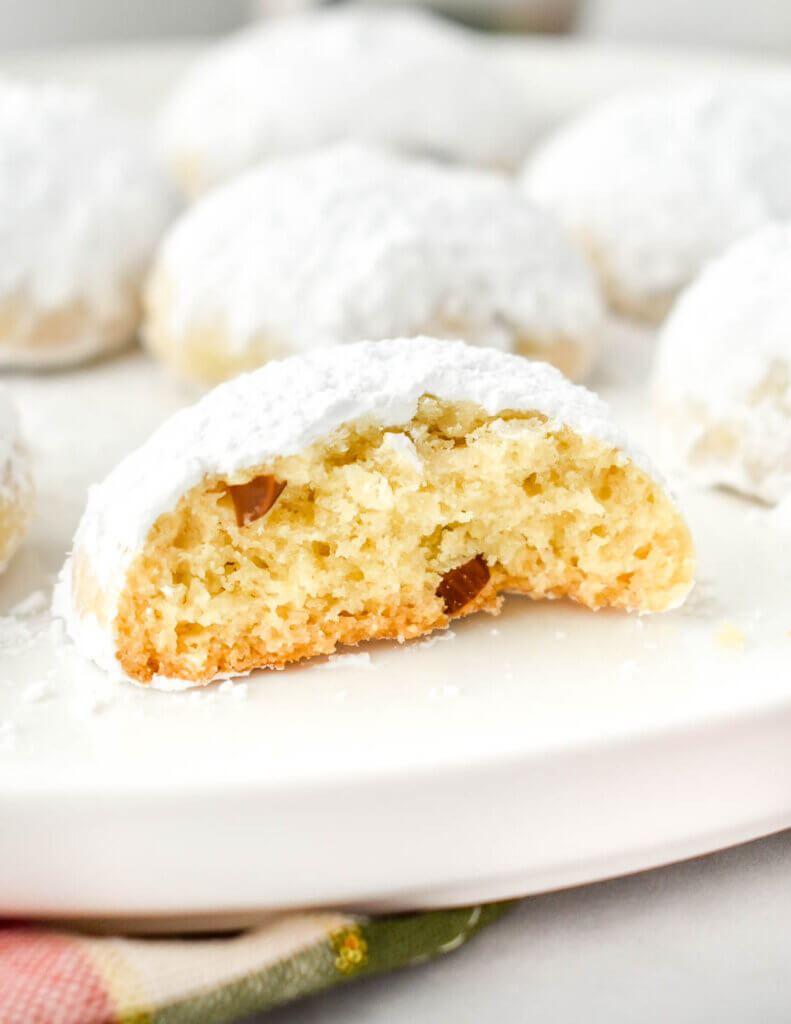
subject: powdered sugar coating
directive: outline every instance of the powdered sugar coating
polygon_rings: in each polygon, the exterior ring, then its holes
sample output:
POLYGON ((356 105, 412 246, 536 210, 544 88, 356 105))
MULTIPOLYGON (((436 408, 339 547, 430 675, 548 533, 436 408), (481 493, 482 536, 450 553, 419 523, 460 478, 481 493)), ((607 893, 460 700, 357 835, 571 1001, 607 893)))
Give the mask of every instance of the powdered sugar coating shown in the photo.
POLYGON ((527 343, 552 362, 556 345, 573 351, 567 358, 578 377, 589 368, 598 350, 604 310, 588 267, 552 219, 532 205, 509 180, 493 173, 432 164, 349 143, 304 156, 271 161, 211 194, 188 210, 163 241, 152 276, 146 332, 158 352, 182 345, 187 362, 191 337, 213 327, 226 360, 244 362, 264 338, 280 355, 328 344, 429 333, 510 350, 527 343))
POLYGON ((679 289, 691 281, 706 261, 722 252, 727 246, 770 220, 791 215, 791 87, 787 79, 761 78, 745 84, 696 84, 685 88, 617 97, 571 122, 540 148, 528 162, 523 179, 529 195, 555 212, 576 235, 598 269, 616 304, 632 310, 662 308, 679 289))
MULTIPOLYGON (((0 310, 7 314, 9 308, 29 320, 34 331, 36 318, 79 308, 98 322, 127 317, 153 250, 174 209, 174 198, 165 177, 148 148, 145 138, 135 127, 83 91, 51 85, 27 85, 0 78, 0 235, 4 247, 0 266, 0 310)), ((18 350, 0 332, 0 360, 10 363, 33 363, 68 356, 56 339, 31 351, 18 350)), ((102 347, 103 338, 86 336, 79 340, 80 356, 102 347)))
POLYGON ((184 80, 163 112, 158 132, 162 151, 185 186, 193 194, 248 167, 262 159, 344 139, 357 139, 464 162, 514 168, 523 157, 532 135, 532 120, 517 86, 471 33, 418 10, 380 10, 347 5, 270 20, 239 33, 210 52, 184 80))
MULTIPOLYGON (((88 504, 75 537, 73 559, 87 563, 104 596, 105 624, 101 624, 90 611, 72 606, 70 562, 64 568, 56 600, 56 611, 66 619, 68 631, 81 650, 108 671, 119 674, 111 628, 129 564, 143 546, 151 526, 162 513, 173 508, 183 494, 209 476, 232 478, 233 474, 281 456, 296 454, 349 422, 361 421, 395 428, 411 420, 421 396, 427 393, 448 401, 473 401, 492 416, 505 411, 536 411, 586 437, 599 440, 656 477, 656 472, 643 454, 633 447, 615 424, 605 403, 586 389, 573 385, 551 366, 494 350, 427 338, 356 343, 268 364, 263 368, 220 385, 195 404, 172 417, 89 493, 88 504)), ((156 686, 184 686, 184 681, 155 679, 156 686)))
POLYGON ((2 572, 26 535, 33 512, 34 488, 28 452, 22 441, 18 414, 11 393, 3 385, 0 389, 0 522, 3 528, 0 538, 0 572, 2 572))
POLYGON ((726 485, 772 503, 791 493, 791 225, 776 223, 737 243, 704 271, 682 296, 661 334, 655 377, 655 389, 664 427, 667 453, 702 483, 726 485))

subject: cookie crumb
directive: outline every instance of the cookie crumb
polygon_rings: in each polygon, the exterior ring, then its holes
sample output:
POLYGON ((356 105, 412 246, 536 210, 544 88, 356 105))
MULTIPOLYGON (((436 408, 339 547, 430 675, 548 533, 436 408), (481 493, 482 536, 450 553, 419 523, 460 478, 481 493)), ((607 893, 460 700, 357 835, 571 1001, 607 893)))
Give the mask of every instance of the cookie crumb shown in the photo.
POLYGON ((343 669, 347 668, 358 669, 366 669, 373 668, 370 653, 366 652, 338 655, 330 655, 326 663, 316 666, 317 668, 328 669, 343 669))
POLYGON ((735 650, 742 650, 746 647, 747 639, 743 631, 732 622, 724 622, 719 627, 715 634, 716 641, 719 646, 724 649, 735 650))

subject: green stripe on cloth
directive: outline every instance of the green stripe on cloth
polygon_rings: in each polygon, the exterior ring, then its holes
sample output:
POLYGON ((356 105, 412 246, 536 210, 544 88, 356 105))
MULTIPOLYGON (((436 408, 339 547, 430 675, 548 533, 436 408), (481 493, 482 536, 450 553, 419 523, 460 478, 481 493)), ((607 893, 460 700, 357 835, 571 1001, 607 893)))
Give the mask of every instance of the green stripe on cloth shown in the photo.
POLYGON ((152 1024, 224 1024, 357 979, 418 964, 458 948, 483 928, 497 920, 511 907, 511 901, 467 908, 385 917, 350 924, 327 934, 326 938, 312 946, 266 967, 199 993, 156 1007, 151 1017, 152 1024))

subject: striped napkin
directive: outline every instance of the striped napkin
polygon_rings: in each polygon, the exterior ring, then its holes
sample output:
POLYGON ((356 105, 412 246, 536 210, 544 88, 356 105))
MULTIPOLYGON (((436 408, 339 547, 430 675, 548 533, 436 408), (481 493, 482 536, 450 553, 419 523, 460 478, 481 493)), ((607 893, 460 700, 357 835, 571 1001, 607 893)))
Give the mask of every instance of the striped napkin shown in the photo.
POLYGON ((222 1024, 360 978, 416 964, 458 948, 504 913, 510 904, 502 903, 371 919, 328 912, 275 915, 257 929, 231 935, 183 938, 129 938, 94 936, 17 923, 0 921, 0 1024, 222 1024))

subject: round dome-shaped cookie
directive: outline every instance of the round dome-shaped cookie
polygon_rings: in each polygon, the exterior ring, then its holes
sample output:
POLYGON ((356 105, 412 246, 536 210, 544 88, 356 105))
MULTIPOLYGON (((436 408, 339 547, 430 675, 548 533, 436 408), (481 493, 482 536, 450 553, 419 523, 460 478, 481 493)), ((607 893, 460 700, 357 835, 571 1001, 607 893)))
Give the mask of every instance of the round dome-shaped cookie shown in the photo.
POLYGON ((0 573, 4 570, 26 536, 32 518, 34 505, 34 488, 27 450, 21 440, 19 421, 13 400, 8 390, 0 386, 0 573))
POLYGON ((612 306, 622 312, 652 322, 663 319, 678 291, 693 279, 705 263, 732 243, 771 220, 791 216, 791 91, 787 82, 763 80, 740 84, 710 84, 615 98, 564 126, 528 160, 524 180, 529 196, 552 210, 573 234, 598 273, 612 306))
POLYGON ((3 245, 0 266, 0 367, 70 364, 131 342, 139 324, 141 286, 152 252, 173 211, 174 198, 169 183, 136 128, 84 92, 47 85, 27 85, 0 79, 0 236, 3 245))
POLYGON ((376 638, 412 638, 476 610, 498 611, 501 591, 520 591, 537 598, 567 596, 586 606, 658 611, 681 604, 691 585, 695 558, 687 526, 645 458, 629 446, 600 400, 546 364, 460 343, 421 338, 340 346, 278 361, 226 383, 171 419, 91 492, 55 600, 79 649, 109 671, 146 684, 172 688, 333 652, 336 646, 376 638))
POLYGON ((470 31, 418 10, 379 9, 348 5, 273 19, 243 31, 216 47, 187 75, 163 111, 159 126, 160 148, 185 192, 192 195, 269 157, 348 139, 371 142, 445 160, 514 169, 524 156, 533 134, 532 119, 520 89, 470 31))
POLYGON ((310 154, 269 162, 217 190, 190 208, 162 242, 147 290, 146 342, 163 361, 185 375, 216 381, 284 355, 327 344, 425 334, 462 338, 472 343, 514 350, 553 362, 572 377, 583 377, 597 353, 603 318, 602 305, 589 269, 552 218, 532 205, 512 182, 491 172, 443 166, 349 143, 310 154))
POLYGON ((655 395, 669 457, 701 483, 723 485, 773 504, 791 493, 791 225, 770 225, 732 247, 700 275, 699 279, 683 293, 661 333, 655 372, 655 395))

